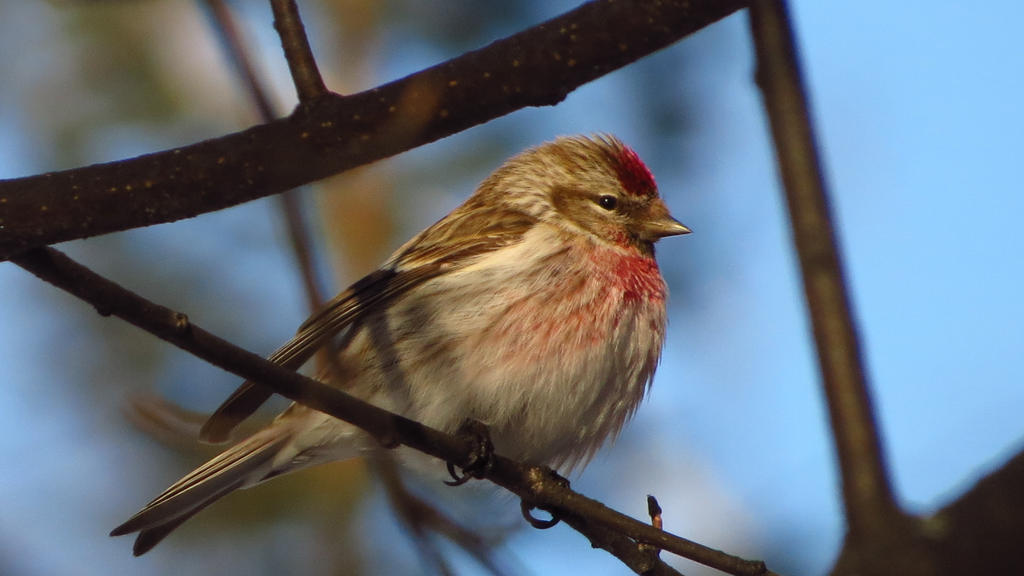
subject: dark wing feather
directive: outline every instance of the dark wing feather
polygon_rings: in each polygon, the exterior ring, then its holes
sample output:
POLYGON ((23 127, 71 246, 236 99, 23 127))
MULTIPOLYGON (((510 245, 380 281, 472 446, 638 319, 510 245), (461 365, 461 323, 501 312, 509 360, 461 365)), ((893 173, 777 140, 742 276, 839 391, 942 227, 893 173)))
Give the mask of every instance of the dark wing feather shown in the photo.
MULTIPOLYGON (((401 294, 440 272, 439 267, 427 265, 406 271, 378 270, 365 277, 337 296, 301 326, 294 337, 271 354, 268 359, 289 369, 298 369, 307 361, 333 336, 357 319, 360 314, 373 309, 394 296, 401 294)), ((246 381, 224 402, 204 424, 200 432, 200 437, 204 442, 217 443, 227 441, 231 431, 240 423, 255 412, 273 393, 271 389, 251 381, 246 381)))
MULTIPOLYGON (((535 223, 535 219, 525 214, 502 209, 482 210, 468 203, 400 247, 384 267, 364 277, 334 298, 301 325, 295 336, 269 356, 269 360, 291 369, 298 369, 335 335, 358 320, 360 316, 374 310, 434 277, 465 265, 481 255, 515 243, 535 223)), ((247 380, 212 414, 200 431, 200 439, 212 443, 225 442, 234 428, 251 415, 274 393, 270 388, 247 380)))

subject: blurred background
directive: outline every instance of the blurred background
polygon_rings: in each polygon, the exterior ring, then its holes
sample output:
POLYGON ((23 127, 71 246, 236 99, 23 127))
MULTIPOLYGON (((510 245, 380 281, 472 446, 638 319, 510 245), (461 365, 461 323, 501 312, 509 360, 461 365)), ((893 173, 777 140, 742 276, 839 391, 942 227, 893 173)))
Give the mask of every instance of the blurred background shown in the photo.
MULTIPOLYGON (((572 481, 579 491, 643 519, 647 493, 659 497, 668 530, 722 550, 767 561, 780 574, 820 574, 831 565, 842 537, 841 507, 827 421, 786 217, 753 73, 753 58, 745 14, 740 14, 574 92, 557 108, 529 109, 316 186, 303 194, 329 293, 369 271, 397 245, 456 206, 492 168, 521 148, 567 133, 603 131, 618 134, 648 162, 672 211, 696 233, 659 244, 659 259, 671 290, 670 333, 653 392, 619 441, 572 481)), ((1024 120, 1024 44, 1018 30, 1024 3, 1003 0, 977 10, 953 1, 796 2, 792 4, 861 335, 897 493, 916 512, 935 510, 1024 445, 1024 300, 1019 216, 1024 210, 1019 181, 1024 120)), ((239 382, 233 377, 51 288, 10 264, 0 264, 0 509, 0 574, 426 574, 434 569, 404 532, 368 466, 356 461, 311 470, 233 495, 195 518, 148 555, 132 559, 130 538, 111 539, 106 532, 214 451, 147 424, 135 407, 163 398, 197 413, 212 410, 239 382)), ((114 160, 221 135, 259 122, 243 87, 236 81, 202 2, 183 0, 0 2, 0 177, 8 178, 114 160)), ((206 328, 254 351, 269 352, 288 337, 309 311, 277 202, 273 198, 192 219, 63 245, 71 255, 148 298, 182 311, 206 328)), ((349 93, 400 77, 573 8, 573 2, 299 0, 327 85, 349 93)), ((409 478, 411 488, 491 542, 507 574, 624 574, 625 567, 564 525, 541 533, 524 526, 515 501, 486 488, 450 488, 409 478)), ((295 99, 266 1, 232 2, 257 64, 282 111, 291 110, 295 99)), ((477 561, 439 537, 432 540, 458 574, 487 574, 477 561)), ((713 571, 672 560, 689 576, 713 571)))

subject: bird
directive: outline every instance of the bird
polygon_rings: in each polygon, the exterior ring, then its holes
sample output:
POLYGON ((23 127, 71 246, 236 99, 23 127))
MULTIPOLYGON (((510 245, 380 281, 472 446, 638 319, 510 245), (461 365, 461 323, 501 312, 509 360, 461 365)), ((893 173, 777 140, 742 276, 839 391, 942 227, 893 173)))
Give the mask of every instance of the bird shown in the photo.
MULTIPOLYGON (((330 300, 300 326, 295 335, 268 358, 295 370, 326 346, 334 356, 319 378, 357 397, 442 431, 454 433, 470 419, 485 426, 496 453, 525 462, 575 468, 582 465, 631 418, 652 382, 665 336, 667 287, 655 259, 654 242, 691 231, 672 216, 660 196, 653 175, 634 150, 610 134, 562 136, 512 156, 487 177, 464 203, 402 245, 378 268, 330 300)), ((228 493, 308 466, 357 457, 375 442, 355 426, 294 402, 270 423, 179 480, 111 532, 112 537, 138 532, 133 551, 136 557, 148 551, 189 518, 228 493)), ((199 434, 204 442, 222 442, 273 393, 262 385, 246 381, 214 412, 199 434)))

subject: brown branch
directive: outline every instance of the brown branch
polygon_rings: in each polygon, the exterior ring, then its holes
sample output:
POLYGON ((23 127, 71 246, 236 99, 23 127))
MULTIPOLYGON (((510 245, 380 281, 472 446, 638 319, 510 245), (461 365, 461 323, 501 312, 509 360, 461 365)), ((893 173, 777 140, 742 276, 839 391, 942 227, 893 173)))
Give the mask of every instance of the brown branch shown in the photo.
MULTIPOLYGON (((616 530, 600 525, 595 525, 584 518, 564 514, 560 519, 588 538, 593 547, 605 549, 614 555, 635 573, 647 576, 683 576, 682 574, 661 560, 652 546, 643 543, 639 544, 632 538, 616 530)), ((750 572, 750 574, 770 574, 762 565, 757 567, 761 572, 750 572)), ((738 574, 724 568, 718 568, 730 574, 738 574)))
POLYGON ((922 529, 934 539, 932 548, 937 558, 936 564, 942 567, 942 574, 954 575, 973 574, 1024 574, 1024 555, 1020 553, 1021 536, 1024 532, 1024 465, 1024 451, 1018 453, 1002 466, 979 481, 966 492, 933 516, 922 521, 922 529))
POLYGON ((293 79, 300 102, 307 102, 326 95, 328 91, 321 76, 310 46, 295 0, 270 0, 274 18, 274 27, 280 36, 284 53, 293 79))
POLYGON ((777 159, 782 176, 818 352, 818 359, 829 407, 834 440, 839 459, 846 516, 852 537, 866 537, 883 531, 903 516, 894 499, 876 424, 846 287, 837 240, 834 232, 824 178, 822 174, 791 26, 783 0, 756 0, 751 7, 751 23, 758 57, 757 80, 762 92, 774 139, 777 159))
POLYGON ((1020 553, 1021 535, 1024 531, 1024 516, 1020 512, 1024 507, 1024 451, 1020 451, 1003 465, 980 480, 973 486, 932 516, 913 519, 902 541, 892 539, 870 546, 848 539, 837 563, 831 572, 832 576, 862 576, 866 575, 959 576, 966 574, 1024 574, 1024 557, 1020 553))
POLYGON ((0 260, 34 247, 190 217, 282 191, 428 143, 527 106, 554 105, 579 86, 664 47, 746 5, 743 0, 638 0, 631 2, 600 0, 584 5, 557 18, 415 74, 368 91, 344 97, 330 94, 305 102, 289 117, 204 142, 125 160, 0 182, 0 260))
MULTIPOLYGON (((269 122, 278 117, 263 85, 258 77, 239 29, 229 9, 223 0, 205 0, 212 18, 215 30, 220 38, 238 76, 247 87, 247 91, 263 122, 269 122)), ((301 210, 299 188, 283 192, 279 197, 279 206, 285 218, 285 223, 293 254, 298 264, 310 311, 318 310, 326 299, 320 286, 313 257, 312 242, 310 237, 308 224, 301 210)))
POLYGON ((940 574, 930 535, 917 520, 902 511, 895 501, 876 423, 844 278, 838 242, 834 232, 824 178, 822 174, 790 20, 784 0, 755 0, 751 6, 751 24, 758 60, 757 78, 771 125, 777 160, 783 181, 811 319, 839 464, 847 523, 846 540, 835 570, 864 576, 894 574, 905 576, 932 576, 940 574))
MULTIPOLYGON (((189 321, 185 315, 149 301, 100 276, 52 248, 41 248, 20 255, 11 260, 38 277, 92 304, 101 315, 115 315, 204 360, 246 379, 256 381, 293 400, 356 425, 390 447, 402 444, 456 465, 465 466, 472 461, 475 445, 473 440, 444 433, 374 406, 327 385, 280 366, 217 337, 189 321)), ((551 512, 588 538, 594 546, 603 548, 633 567, 638 556, 643 558, 647 569, 650 556, 642 545, 651 545, 734 575, 750 576, 769 574, 763 562, 741 559, 676 536, 624 515, 574 491, 549 468, 525 465, 495 454, 484 477, 518 495, 523 501, 551 512)), ((671 573, 668 566, 656 559, 653 563, 655 573, 671 573)))

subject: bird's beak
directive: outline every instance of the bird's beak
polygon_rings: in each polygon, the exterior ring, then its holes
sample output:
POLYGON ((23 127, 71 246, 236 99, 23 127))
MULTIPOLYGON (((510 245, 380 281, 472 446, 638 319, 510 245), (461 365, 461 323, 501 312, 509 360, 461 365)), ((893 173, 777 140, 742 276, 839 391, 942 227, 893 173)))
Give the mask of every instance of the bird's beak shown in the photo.
POLYGON ((645 217, 641 221, 637 235, 648 242, 654 242, 665 237, 691 233, 690 229, 671 216, 670 212, 662 200, 658 198, 648 205, 645 217))
POLYGON ((668 214, 663 217, 645 222, 644 227, 644 233, 653 240, 656 240, 665 237, 692 233, 690 229, 668 214))

